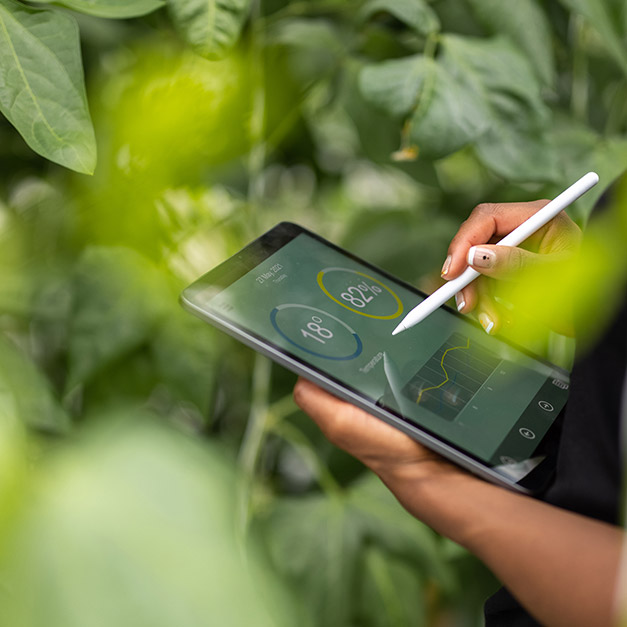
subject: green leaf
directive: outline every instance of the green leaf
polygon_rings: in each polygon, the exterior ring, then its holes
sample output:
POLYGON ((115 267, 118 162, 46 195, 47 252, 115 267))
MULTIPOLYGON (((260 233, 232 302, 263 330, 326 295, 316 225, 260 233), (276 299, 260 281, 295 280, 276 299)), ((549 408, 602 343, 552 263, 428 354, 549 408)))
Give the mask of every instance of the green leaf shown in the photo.
POLYGON ((13 0, 0 0, 0 109, 34 151, 55 162, 82 173, 93 173, 96 162, 95 137, 88 110, 83 78, 77 22, 69 15, 51 10, 36 10, 17 3, 13 0))
POLYGON ((446 156, 479 139, 489 125, 489 110, 482 95, 471 89, 465 88, 448 70, 445 66, 428 59, 429 75, 424 84, 417 108, 411 118, 410 139, 417 145, 420 152, 434 158, 446 156))
POLYGON ((555 78, 555 63, 551 29, 550 24, 546 15, 536 0, 516 0, 516 2, 502 2, 502 0, 467 0, 470 5, 475 16, 487 29, 490 34, 495 35, 501 34, 506 36, 521 49, 530 61, 533 70, 544 85, 553 86, 555 78))
POLYGON ((425 0, 369 0, 362 8, 359 14, 361 19, 366 20, 378 13, 389 13, 421 35, 427 35, 440 30, 440 22, 438 16, 425 0))
POLYGON ((554 152, 547 138, 551 114, 541 98, 540 86, 526 58, 506 40, 500 39, 482 40, 449 35, 443 39, 443 53, 442 63, 450 72, 462 92, 468 94, 473 93, 487 104, 487 130, 476 141, 477 152, 483 163, 505 179, 515 181, 541 181, 554 180, 558 174, 554 152))
POLYGON ((393 115, 404 115, 410 112, 416 106, 419 94, 429 67, 427 60, 421 55, 415 55, 366 66, 361 71, 359 75, 359 89, 368 101, 393 115))
MULTIPOLYGON (((354 590, 360 586, 380 588, 378 582, 364 582, 364 577, 371 577, 373 573, 364 573, 363 564, 372 548, 376 547, 380 555, 403 561, 426 577, 430 577, 445 589, 450 589, 450 574, 441 552, 437 535, 406 512, 377 477, 369 473, 345 493, 338 495, 313 494, 298 498, 285 498, 277 503, 265 522, 265 534, 272 560, 278 570, 293 583, 320 624, 338 626, 353 624, 350 619, 358 610, 354 590)), ((405 598, 400 605, 415 607, 415 599, 405 598)))
POLYGON ((0 414, 10 414, 13 418, 17 418, 30 427, 56 433, 66 432, 70 427, 70 422, 69 418, 55 398, 49 382, 33 363, 15 347, 7 341, 0 339, 0 414))
POLYGON ((118 18, 122 19, 136 17, 148 14, 160 8, 165 4, 164 0, 33 0, 33 2, 60 5, 79 12, 99 17, 108 18, 118 18))
MULTIPOLYGON (((602 137, 584 125, 579 125, 569 118, 559 121, 551 134, 562 164, 563 174, 562 188, 576 180, 588 171, 594 171, 599 175, 600 183, 574 203, 568 211, 571 216, 581 224, 585 224, 593 208, 600 197, 615 180, 627 170, 627 139, 620 137, 602 137)), ((548 198, 560 192, 558 184, 554 189, 549 191, 548 198)))
POLYGON ((71 317, 70 330, 68 390, 88 379, 112 364, 116 360, 129 355, 151 336, 165 309, 164 286, 155 268, 143 257, 130 249, 118 248, 93 247, 87 249, 78 263, 74 280, 74 309, 71 317))
POLYGON ((564 5, 575 13, 582 15, 591 26, 598 31, 601 43, 618 64, 624 73, 627 74, 627 47, 625 40, 627 25, 627 19, 624 5, 611 0, 560 0, 564 5))
POLYGON ((366 549, 364 557, 364 566, 359 609, 363 614, 357 614, 357 624, 372 627, 387 627, 391 625, 407 627, 423 627, 429 623, 428 614, 425 601, 425 583, 422 573, 410 563, 390 556, 374 545, 366 549))
POLYGON ((171 15, 174 23, 185 39, 198 53, 210 59, 215 59, 224 56, 236 43, 243 25, 250 10, 251 0, 166 0, 171 15))
POLYGON ((215 448, 206 447, 165 428, 138 421, 136 415, 109 415, 100 432, 89 432, 74 443, 61 447, 37 466, 22 497, 27 504, 19 523, 12 526, 0 559, 2 605, 0 610, 3 624, 25 627, 170 627, 177 625, 188 627, 233 626, 286 627, 302 623, 293 615, 291 602, 253 545, 243 546, 237 534, 234 498, 236 475, 215 448))
POLYGON ((267 532, 271 558, 275 565, 301 592, 308 606, 315 610, 320 625, 348 625, 351 611, 351 591, 360 539, 352 527, 344 501, 338 498, 329 498, 324 495, 311 495, 303 498, 282 500, 275 508, 268 522, 267 532))

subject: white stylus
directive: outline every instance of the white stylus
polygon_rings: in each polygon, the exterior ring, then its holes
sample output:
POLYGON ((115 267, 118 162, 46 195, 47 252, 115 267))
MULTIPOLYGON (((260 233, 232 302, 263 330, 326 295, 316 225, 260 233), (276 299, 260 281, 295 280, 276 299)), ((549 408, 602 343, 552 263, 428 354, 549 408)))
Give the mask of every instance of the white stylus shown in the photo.
MULTIPOLYGON (((498 242, 497 245, 510 246, 517 246, 556 216, 563 210, 595 185, 599 179, 598 175, 593 172, 589 172, 498 242)), ((469 266, 458 278, 449 281, 410 311, 391 334, 396 335, 414 326, 423 320, 481 274, 469 266)))

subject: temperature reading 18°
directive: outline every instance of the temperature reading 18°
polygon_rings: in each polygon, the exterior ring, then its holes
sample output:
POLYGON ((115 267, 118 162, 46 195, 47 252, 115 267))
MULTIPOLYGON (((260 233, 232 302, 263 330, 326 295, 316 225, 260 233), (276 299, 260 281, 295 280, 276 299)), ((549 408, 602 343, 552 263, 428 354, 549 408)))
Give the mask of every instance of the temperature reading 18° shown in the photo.
POLYGON ((340 361, 354 359, 362 352, 362 342, 356 332, 343 321, 325 310, 307 305, 294 303, 277 305, 270 313, 270 320, 275 330, 282 339, 292 351, 295 347, 300 351, 321 358, 340 361))
POLYGON ((376 285, 369 285, 365 282, 362 282, 356 285, 349 286, 346 291, 340 294, 340 297, 354 306, 359 308, 363 308, 375 298, 379 294, 381 294, 382 288, 376 285))
POLYGON ((311 321, 306 325, 309 330, 301 329, 302 335, 307 338, 311 338, 322 344, 326 344, 325 339, 331 339, 333 336, 333 332, 328 329, 321 326, 322 318, 316 316, 312 316, 311 321))

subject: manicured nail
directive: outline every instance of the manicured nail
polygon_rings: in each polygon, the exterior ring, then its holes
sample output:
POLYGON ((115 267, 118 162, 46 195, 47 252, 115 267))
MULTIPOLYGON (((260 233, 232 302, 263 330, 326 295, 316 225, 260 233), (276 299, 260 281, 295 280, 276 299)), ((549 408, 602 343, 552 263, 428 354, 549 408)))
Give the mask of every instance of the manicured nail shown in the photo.
POLYGON ((451 264, 452 259, 452 255, 448 255, 442 267, 441 274, 441 276, 445 276, 448 272, 451 264))
POLYGON ((458 311, 460 311, 464 308, 466 304, 462 292, 458 292, 455 296, 455 300, 458 311))
POLYGON ((495 258, 494 252, 490 249, 484 248, 478 246, 474 246, 469 249, 467 259, 468 264, 480 268, 489 268, 493 266, 495 258))
POLYGON ((487 334, 490 334, 494 326, 494 321, 485 313, 479 313, 478 319, 481 325, 484 329, 487 334))

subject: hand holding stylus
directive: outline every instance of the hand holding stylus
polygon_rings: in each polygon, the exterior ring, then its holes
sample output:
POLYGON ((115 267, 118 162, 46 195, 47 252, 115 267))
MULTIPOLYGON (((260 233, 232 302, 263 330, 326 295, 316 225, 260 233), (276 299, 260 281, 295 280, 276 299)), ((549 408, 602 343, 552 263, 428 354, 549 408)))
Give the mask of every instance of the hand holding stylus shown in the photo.
MULTIPOLYGON (((495 243, 499 246, 515 247, 538 232, 557 216, 568 206, 598 182, 598 175, 590 171, 553 200, 543 205, 536 203, 521 203, 528 206, 525 219, 520 222, 520 214, 513 215, 507 212, 495 211, 503 205, 481 205, 472 213, 476 218, 467 220, 449 248, 449 254, 443 268, 443 278, 455 277, 408 313, 401 323, 394 329, 393 336, 419 323, 449 299, 461 292, 480 275, 479 269, 484 270, 491 264, 498 270, 496 262, 499 258, 489 246, 483 247, 479 246, 495 243), (464 244, 465 260, 460 260, 458 254, 453 259, 453 252, 459 248, 460 243, 464 244), (467 267, 460 275, 456 276, 465 263, 467 267)), ((458 307, 462 312, 472 309, 462 296, 460 301, 458 296, 458 307)), ((480 321, 489 333, 494 330, 494 323, 480 321)))

